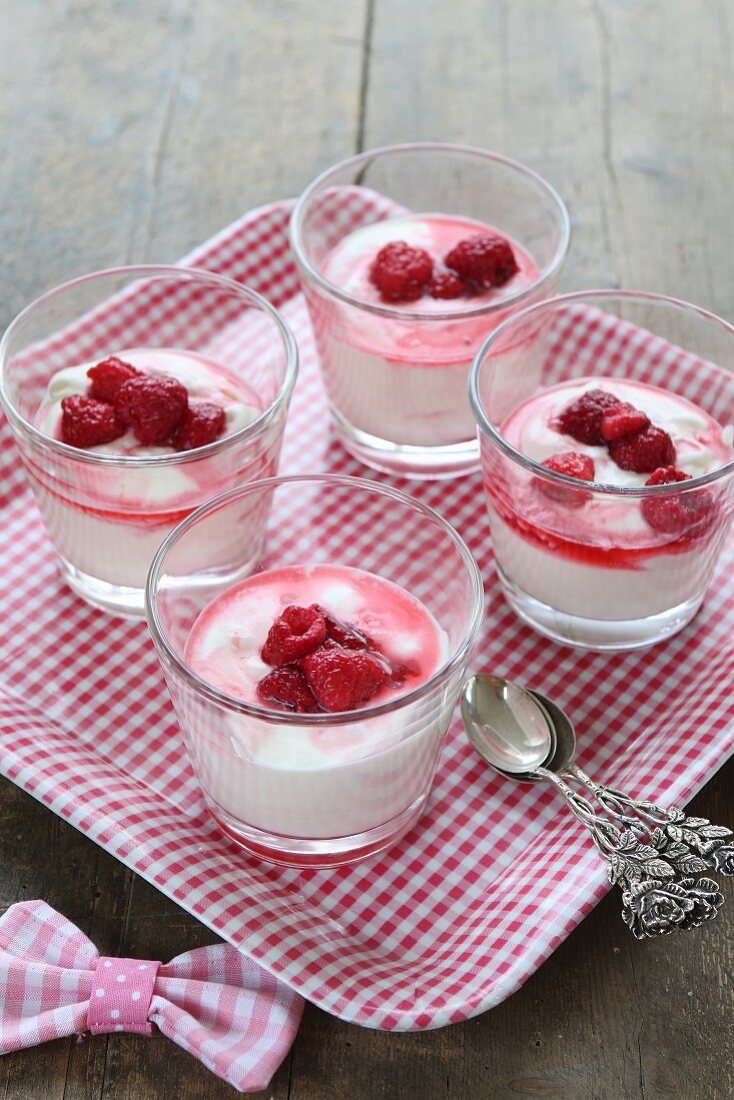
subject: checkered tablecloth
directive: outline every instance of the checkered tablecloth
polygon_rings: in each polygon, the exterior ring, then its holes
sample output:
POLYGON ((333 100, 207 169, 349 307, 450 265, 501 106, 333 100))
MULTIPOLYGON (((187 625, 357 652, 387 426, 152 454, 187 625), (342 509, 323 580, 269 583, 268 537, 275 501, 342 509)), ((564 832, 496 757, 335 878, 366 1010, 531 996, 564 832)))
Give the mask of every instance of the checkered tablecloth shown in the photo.
MULTIPOLYGON (((6 424, 0 431, 0 544, 2 548, 0 659, 0 770, 217 932, 325 1010, 362 1025, 393 1030, 426 1029, 468 1017, 492 1007, 517 989, 600 899, 606 889, 603 865, 585 833, 549 789, 523 787, 494 776, 475 756, 455 720, 443 754, 428 813, 398 847, 374 862, 332 871, 281 870, 243 856, 210 822, 194 779, 146 627, 94 612, 63 587, 6 424)), ((576 719, 580 762, 597 776, 668 804, 687 800, 734 751, 734 579, 731 541, 703 611, 678 637, 647 652, 611 656, 576 652, 543 639, 521 624, 503 601, 494 572, 480 478, 476 475, 445 483, 393 482, 435 508, 457 527, 477 557, 486 579, 487 617, 472 665, 535 686, 558 701, 576 719)), ((243 281, 280 307, 300 341, 301 368, 286 437, 281 471, 367 473, 331 439, 308 320, 286 236, 290 204, 280 203, 251 212, 185 259, 243 281)), ((581 320, 569 337, 604 354, 604 326, 581 320)))

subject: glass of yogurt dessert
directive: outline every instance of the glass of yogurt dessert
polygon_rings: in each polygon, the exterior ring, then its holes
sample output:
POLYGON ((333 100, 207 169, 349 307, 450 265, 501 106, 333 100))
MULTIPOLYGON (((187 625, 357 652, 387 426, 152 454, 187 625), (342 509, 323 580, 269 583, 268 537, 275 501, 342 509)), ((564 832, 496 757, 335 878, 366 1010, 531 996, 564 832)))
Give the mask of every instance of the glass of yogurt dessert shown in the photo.
POLYGON ((384 850, 411 828, 424 808, 469 657, 480 630, 484 602, 481 575, 463 540, 437 513, 397 490, 360 479, 327 475, 270 479, 233 490, 202 506, 167 538, 154 559, 147 587, 148 621, 193 765, 211 814, 222 829, 243 848, 269 861, 294 866, 328 866, 353 862, 384 850), (239 557, 222 570, 216 553, 217 534, 223 523, 240 531, 239 557), (242 515, 268 516, 265 544, 242 515))
MULTIPOLYGON (((289 401, 297 373, 297 352, 294 337, 278 313, 259 295, 235 282, 210 273, 185 268, 148 266, 102 271, 63 284, 32 303, 11 323, 0 345, 0 396, 67 584, 90 604, 117 614, 142 616, 145 581, 154 553, 172 528, 204 501, 234 485, 275 474, 289 401)), ((229 557, 228 532, 221 531, 218 546, 224 562, 229 557)))
POLYGON ((624 649, 653 644, 681 630, 699 610, 732 519, 734 458, 734 327, 694 305, 656 295, 631 292, 592 291, 559 297, 524 309, 497 329, 481 347, 471 373, 470 394, 480 433, 483 472, 496 565, 508 602, 526 622, 558 641, 596 649, 624 649))
POLYGON ((388 472, 426 478, 452 477, 478 468, 479 450, 466 390, 471 361, 483 338, 516 307, 552 294, 569 244, 569 221, 565 207, 553 188, 531 170, 502 156, 469 147, 439 144, 410 144, 369 151, 342 162, 319 176, 300 197, 291 220, 291 238, 312 320, 335 431, 345 448, 368 465, 388 472))

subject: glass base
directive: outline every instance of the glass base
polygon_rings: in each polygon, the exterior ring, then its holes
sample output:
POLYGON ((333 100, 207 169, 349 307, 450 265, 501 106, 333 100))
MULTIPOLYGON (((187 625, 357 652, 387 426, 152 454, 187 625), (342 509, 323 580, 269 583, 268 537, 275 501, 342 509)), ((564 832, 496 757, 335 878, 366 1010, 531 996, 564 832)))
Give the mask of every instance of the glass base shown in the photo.
POLYGON ((209 810, 215 822, 225 834, 247 852, 267 862, 286 867, 324 869, 352 864, 380 854, 395 844, 408 832, 421 816, 428 797, 427 792, 396 817, 373 829, 349 836, 315 839, 282 836, 252 827, 236 819, 221 807, 208 800, 209 810))
POLYGON ((92 576, 83 572, 62 558, 59 563, 63 580, 71 589, 87 603, 97 609, 122 617, 140 619, 144 618, 144 589, 115 585, 92 576))
POLYGON ((703 602, 703 596, 697 597, 661 613, 644 618, 628 620, 611 620, 589 619, 559 611, 541 602, 514 585, 498 567, 498 572, 505 597, 519 617, 541 634, 563 644, 596 651, 630 650, 651 646, 675 635, 693 619, 703 602))
POLYGON ((446 480, 480 470, 479 439, 471 439, 461 443, 430 447, 395 443, 372 435, 354 427, 332 409, 333 424, 336 436, 348 452, 364 464, 381 472, 423 480, 446 480))

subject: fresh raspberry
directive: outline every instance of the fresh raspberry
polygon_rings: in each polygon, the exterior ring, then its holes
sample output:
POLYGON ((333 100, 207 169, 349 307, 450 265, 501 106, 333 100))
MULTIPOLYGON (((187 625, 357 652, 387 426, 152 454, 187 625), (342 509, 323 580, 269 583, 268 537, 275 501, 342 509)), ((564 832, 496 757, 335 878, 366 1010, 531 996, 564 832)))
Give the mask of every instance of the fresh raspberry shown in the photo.
POLYGON ((319 707, 302 670, 297 665, 288 665, 274 670, 261 679, 257 685, 257 694, 261 701, 280 704, 283 708, 294 710, 300 713, 312 713, 318 711, 319 707))
POLYGON ((455 299, 465 294, 467 289, 465 283, 453 273, 447 271, 445 272, 440 272, 433 277, 429 287, 429 293, 435 299, 455 299))
POLYGON ((98 363, 87 371, 87 377, 92 381, 87 394, 94 399, 112 404, 121 385, 129 379, 139 376, 143 373, 130 364, 116 357, 112 356, 98 363))
POLYGON ((303 659, 302 664, 308 683, 318 703, 324 710, 332 712, 353 710, 368 703, 384 683, 389 679, 390 673, 377 656, 364 651, 355 651, 336 646, 314 652, 303 659))
POLYGON ((364 633, 351 625, 344 622, 319 605, 312 605, 311 609, 321 614, 325 622, 327 640, 346 649, 353 650, 364 650, 372 648, 370 640, 364 633))
MULTIPOLYGON (((553 455, 543 463, 548 469, 582 481, 593 482, 595 475, 595 468, 594 463, 590 456, 576 452, 566 452, 561 454, 553 455)), ((540 487, 545 495, 551 499, 570 507, 581 507, 590 497, 589 493, 538 479, 540 487)))
POLYGON ((433 271, 433 262, 429 254, 424 249, 412 247, 403 241, 394 241, 384 246, 378 253, 370 269, 370 280, 380 291, 382 298, 388 301, 400 302, 413 301, 420 298, 425 287, 430 283, 433 271))
POLYGON ((444 259, 445 266, 455 272, 462 280, 482 289, 502 286, 514 276, 519 269, 511 246, 505 238, 494 234, 486 234, 463 239, 447 253, 444 259))
POLYGON ((621 403, 605 410, 601 422, 601 435, 605 442, 609 442, 634 433, 648 427, 651 422, 649 418, 645 413, 626 403, 621 403))
POLYGON ((326 624, 323 616, 316 607, 305 608, 293 605, 285 608, 271 627, 261 651, 261 658, 267 664, 277 667, 296 661, 311 653, 324 643, 326 636, 326 624))
POLYGON ((593 482, 595 475, 595 468, 593 460, 590 456, 576 452, 566 452, 549 457, 543 464, 549 469, 566 476, 589 482, 593 482))
POLYGON ((204 446, 216 440, 224 432, 225 422, 225 412, 223 407, 211 402, 195 400, 190 400, 172 440, 173 446, 178 450, 189 450, 204 446))
MULTIPOLYGON (((641 506, 642 513, 647 523, 656 531, 667 534, 688 535, 700 534, 710 526, 714 512, 714 503, 709 491, 704 489, 697 492, 680 493, 669 497, 661 496, 644 499, 641 506)), ((657 468, 646 482, 647 486, 678 483, 691 479, 689 475, 671 465, 666 467, 657 468)))
POLYGON ((645 483, 646 486, 655 486, 663 484, 671 484, 681 482, 685 480, 690 480, 691 475, 687 474, 673 465, 667 465, 669 466, 656 468, 645 483))
POLYGON ((124 426, 119 420, 112 406, 85 395, 71 395, 62 399, 61 440, 67 444, 80 448, 87 448, 110 442, 124 434, 124 426))
POLYGON ((137 440, 143 445, 162 445, 168 443, 178 428, 187 408, 188 396, 185 387, 174 378, 163 375, 143 375, 125 381, 120 387, 114 400, 114 407, 120 419, 132 428, 137 440))
POLYGON ((570 436, 580 442, 590 445, 602 445, 604 440, 600 430, 605 411, 620 404, 619 399, 610 393, 595 388, 586 392, 564 409, 559 416, 556 425, 559 431, 570 436))
POLYGON ((611 441, 609 445, 610 456, 620 468, 640 473, 650 473, 658 468, 674 465, 676 457, 675 447, 669 434, 663 430, 654 426, 648 426, 640 431, 611 441))

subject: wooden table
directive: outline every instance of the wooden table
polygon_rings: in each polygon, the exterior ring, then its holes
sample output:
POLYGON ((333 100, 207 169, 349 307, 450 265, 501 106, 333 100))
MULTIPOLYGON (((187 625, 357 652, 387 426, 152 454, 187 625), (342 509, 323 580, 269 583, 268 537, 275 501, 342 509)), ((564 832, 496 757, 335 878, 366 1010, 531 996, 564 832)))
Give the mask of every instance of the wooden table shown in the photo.
MULTIPOLYGON (((665 291, 731 317, 734 286, 731 233, 734 21, 728 0, 460 0, 106 0, 2 0, 0 131, 3 162, 0 219, 0 308, 3 322, 46 287, 87 270, 131 262, 171 261, 250 207, 299 192, 318 170, 362 148, 411 139, 455 140, 499 150, 532 166, 554 183, 571 209, 574 235, 564 287, 621 286, 665 291)), ((430 1034, 388 1035, 348 1026, 308 1005, 296 1044, 266 1094, 277 1100, 534 1096, 569 1100, 674 1097, 714 1100, 734 1096, 733 1042, 734 888, 724 884, 729 903, 715 924, 683 937, 638 945, 620 922, 618 896, 608 897, 519 993, 483 1017, 430 1034)), ((104 953, 163 958, 214 939, 205 928, 26 795, 4 781, 0 786, 0 904, 41 896, 82 926, 104 953)), ((235 1093, 160 1035, 151 1040, 122 1035, 83 1041, 59 1041, 0 1061, 0 1095, 9 1100, 231 1097, 235 1093)), ((718 822, 734 822, 734 763, 729 763, 694 801, 695 811, 718 822)))

